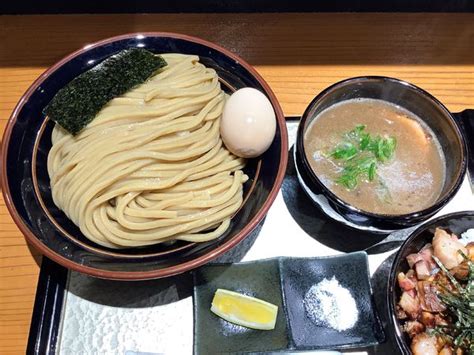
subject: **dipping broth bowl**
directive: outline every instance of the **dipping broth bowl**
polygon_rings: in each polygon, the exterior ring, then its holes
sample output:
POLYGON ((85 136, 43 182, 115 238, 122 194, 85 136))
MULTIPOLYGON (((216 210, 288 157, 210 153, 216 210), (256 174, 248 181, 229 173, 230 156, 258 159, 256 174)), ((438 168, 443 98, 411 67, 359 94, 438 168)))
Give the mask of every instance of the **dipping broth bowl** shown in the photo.
POLYGON ((370 76, 347 79, 330 86, 314 98, 305 111, 299 124, 294 152, 295 164, 301 186, 312 200, 329 216, 345 224, 358 229, 367 230, 377 233, 385 233, 395 230, 409 227, 420 223, 431 217, 450 201, 459 189, 465 175, 467 162, 467 151, 465 139, 461 131, 452 115, 445 106, 429 93, 414 85, 401 80, 387 77, 370 76), (436 201, 429 206, 415 212, 397 215, 381 214, 364 211, 341 199, 323 184, 321 180, 311 167, 305 150, 304 139, 306 131, 312 122, 321 112, 335 104, 352 99, 379 99, 398 106, 409 111, 420 118, 432 131, 437 138, 445 157, 445 180, 440 194, 436 201))

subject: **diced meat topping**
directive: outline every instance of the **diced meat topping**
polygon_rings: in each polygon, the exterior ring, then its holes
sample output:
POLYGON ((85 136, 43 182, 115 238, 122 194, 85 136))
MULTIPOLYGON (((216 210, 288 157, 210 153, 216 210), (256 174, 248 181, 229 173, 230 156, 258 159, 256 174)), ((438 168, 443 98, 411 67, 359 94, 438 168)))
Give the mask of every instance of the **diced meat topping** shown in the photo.
POLYGON ((423 311, 421 314, 420 318, 420 322, 424 325, 429 328, 434 328, 436 324, 436 320, 435 315, 429 312, 423 311))
POLYGON ((413 355, 438 355, 438 352, 436 344, 436 337, 427 335, 429 334, 423 333, 425 332, 419 334, 414 337, 411 344, 411 348, 413 355))
POLYGON ((443 264, 447 269, 451 269, 455 267, 463 261, 463 257, 457 252, 460 250, 467 255, 467 249, 463 245, 457 238, 456 236, 452 236, 442 229, 437 228, 433 240, 433 244, 434 254, 443 264))
POLYGON ((427 280, 430 276, 430 265, 427 261, 423 260, 419 260, 421 261, 416 262, 414 266, 417 276, 418 279, 421 280, 427 280))
POLYGON ((431 244, 427 244, 421 249, 419 253, 420 255, 423 259, 424 260, 429 263, 430 267, 430 271, 438 266, 436 264, 432 257, 434 254, 434 250, 432 245, 431 244))
POLYGON ((399 285, 402 290, 408 291, 414 289, 416 286, 416 281, 413 280, 409 278, 402 272, 400 272, 397 277, 399 285))
POLYGON ((452 313, 446 311, 446 305, 438 298, 439 292, 445 292, 445 289, 452 292, 456 292, 456 287, 450 280, 451 274, 462 284, 469 278, 469 264, 461 254, 464 253, 470 260, 474 261, 474 242, 462 240, 460 241, 457 236, 437 228, 431 244, 427 244, 417 253, 410 254, 406 258, 410 268, 406 273, 400 272, 396 277, 402 293, 399 302, 396 307, 396 317, 403 320, 402 330, 411 338, 411 348, 413 355, 465 355, 462 349, 453 344, 452 337, 432 334, 431 330, 439 326, 451 326, 457 319, 452 313), (449 270, 450 275, 441 271, 442 267, 438 265, 436 258, 449 270))
POLYGON ((423 257, 418 253, 412 253, 414 254, 409 254, 406 258, 406 259, 408 263, 410 268, 414 268, 412 267, 419 261, 423 260, 423 257))
POLYGON ((450 270, 450 271, 456 279, 460 280, 461 279, 466 279, 468 275, 469 270, 467 262, 464 262, 462 263, 450 270))
POLYGON ((421 323, 415 320, 413 321, 407 321, 404 326, 404 331, 408 334, 410 338, 414 338, 416 335, 421 333, 424 332, 425 328, 425 326, 421 323))
POLYGON ((471 261, 474 261, 474 242, 471 242, 466 245, 466 249, 468 253, 467 255, 471 261))
POLYGON ((421 307, 422 310, 430 312, 443 312, 446 308, 441 302, 436 294, 437 290, 436 286, 432 282, 426 281, 419 281, 417 285, 417 289, 421 307))
POLYGON ((406 291, 404 292, 403 292, 399 302, 400 307, 402 308, 411 319, 417 319, 421 311, 420 304, 418 297, 413 297, 406 291))

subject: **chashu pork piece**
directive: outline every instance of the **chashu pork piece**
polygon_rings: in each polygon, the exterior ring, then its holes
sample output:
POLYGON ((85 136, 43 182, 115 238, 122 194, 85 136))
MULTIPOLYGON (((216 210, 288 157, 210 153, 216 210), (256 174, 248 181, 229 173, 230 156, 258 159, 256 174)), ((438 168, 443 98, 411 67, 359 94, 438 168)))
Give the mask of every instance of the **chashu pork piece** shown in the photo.
POLYGON ((463 261, 463 257, 458 252, 460 249, 467 256, 467 250, 462 243, 458 240, 456 236, 452 236, 442 229, 436 228, 435 234, 432 245, 433 245, 434 254, 441 262, 447 269, 451 269, 459 265, 463 261))
POLYGON ((399 305, 403 310, 408 315, 410 319, 417 319, 421 312, 420 302, 417 296, 415 294, 414 298, 410 293, 410 291, 404 291, 402 294, 401 299, 400 297, 399 305))
POLYGON ((417 335, 412 339, 411 348, 413 355, 438 355, 437 345, 437 341, 435 336, 430 336, 424 332, 417 335))

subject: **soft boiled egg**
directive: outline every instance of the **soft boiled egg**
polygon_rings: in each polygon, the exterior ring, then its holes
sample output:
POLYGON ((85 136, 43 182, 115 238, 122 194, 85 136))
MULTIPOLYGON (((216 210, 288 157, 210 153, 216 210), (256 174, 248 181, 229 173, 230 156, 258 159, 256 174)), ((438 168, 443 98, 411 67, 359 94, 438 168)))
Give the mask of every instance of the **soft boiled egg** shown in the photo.
POLYGON ((224 105, 220 129, 221 136, 225 145, 231 152, 240 157, 246 158, 250 158, 258 156, 265 152, 271 144, 275 135, 276 127, 276 117, 272 105, 269 100, 263 93, 256 89, 252 88, 242 88, 232 94, 224 105))

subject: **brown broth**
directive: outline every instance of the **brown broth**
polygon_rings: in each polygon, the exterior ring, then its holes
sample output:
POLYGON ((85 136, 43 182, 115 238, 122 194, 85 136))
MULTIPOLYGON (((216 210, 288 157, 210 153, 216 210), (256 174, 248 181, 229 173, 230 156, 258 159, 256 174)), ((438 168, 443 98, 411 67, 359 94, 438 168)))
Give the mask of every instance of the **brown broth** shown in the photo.
POLYGON ((385 101, 372 99, 353 99, 336 104, 326 109, 316 117, 307 129, 304 138, 305 153, 313 170, 324 185, 342 200, 364 211, 380 214, 395 215, 410 213, 429 207, 439 198, 445 179, 445 161, 440 145, 432 131, 413 113, 385 101), (394 156, 389 162, 377 164, 377 177, 372 181, 360 179, 357 187, 352 191, 334 182, 342 171, 342 163, 326 156, 342 139, 343 134, 352 130, 359 124, 367 125, 365 131, 372 135, 393 136, 398 140, 394 156))

